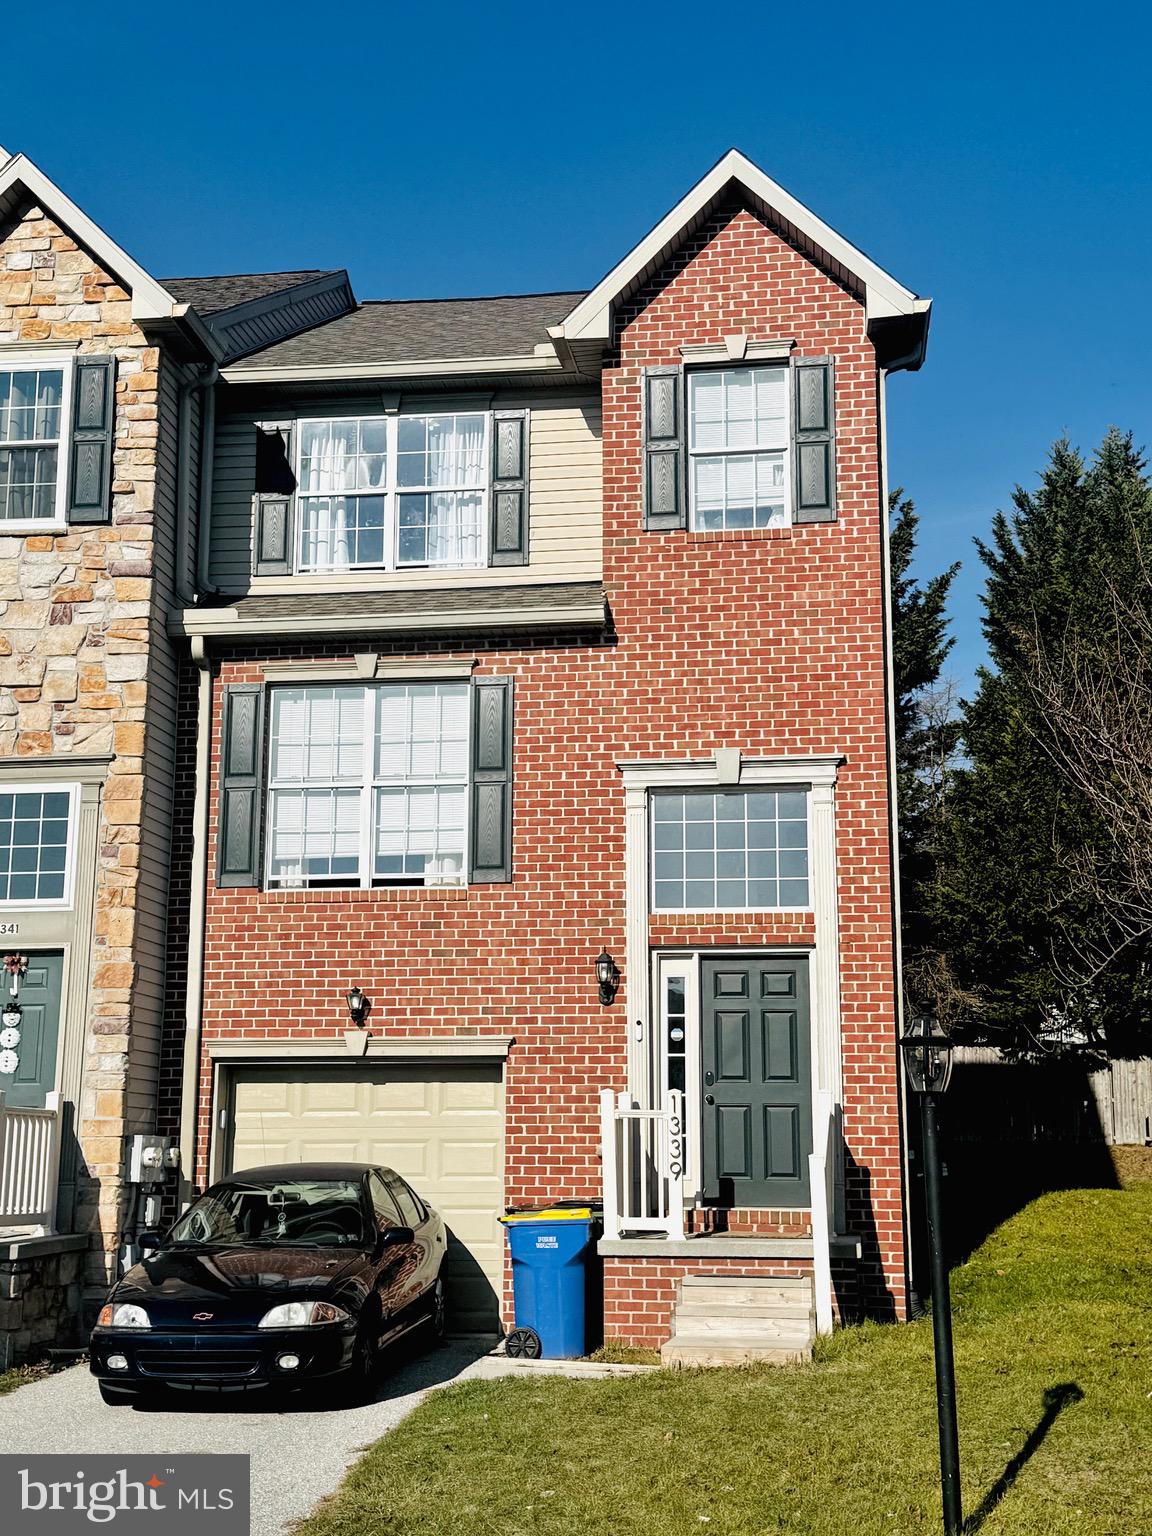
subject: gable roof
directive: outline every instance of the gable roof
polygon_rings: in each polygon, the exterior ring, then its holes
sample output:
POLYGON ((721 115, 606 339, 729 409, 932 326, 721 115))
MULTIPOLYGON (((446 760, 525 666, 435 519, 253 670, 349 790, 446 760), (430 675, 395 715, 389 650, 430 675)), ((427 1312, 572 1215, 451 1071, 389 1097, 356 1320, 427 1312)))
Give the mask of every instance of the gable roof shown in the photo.
POLYGON ((12 213, 28 198, 44 206, 56 221, 65 226, 132 295, 132 318, 139 321, 173 318, 178 301, 140 266, 23 154, 14 155, 4 161, 4 151, 0 148, 0 218, 12 213))
POLYGON ((580 292, 568 292, 457 299, 377 301, 363 303, 349 313, 306 332, 272 345, 230 367, 229 374, 238 378, 256 370, 274 369, 287 371, 332 368, 367 368, 416 362, 534 357, 537 346, 551 350, 548 331, 582 298, 580 292))
POLYGON ((906 357, 894 356, 886 367, 918 367, 923 358, 931 301, 918 297, 786 191, 738 150, 732 148, 553 329, 553 340, 570 346, 610 339, 615 306, 635 292, 708 217, 727 196, 741 191, 752 206, 767 214, 789 234, 819 251, 832 268, 862 287, 870 335, 896 337, 898 347, 911 343, 906 357))
POLYGON ((337 276, 340 269, 310 269, 296 271, 165 278, 161 280, 164 287, 180 301, 194 306, 200 314, 206 317, 252 301, 266 298, 317 279, 337 276))

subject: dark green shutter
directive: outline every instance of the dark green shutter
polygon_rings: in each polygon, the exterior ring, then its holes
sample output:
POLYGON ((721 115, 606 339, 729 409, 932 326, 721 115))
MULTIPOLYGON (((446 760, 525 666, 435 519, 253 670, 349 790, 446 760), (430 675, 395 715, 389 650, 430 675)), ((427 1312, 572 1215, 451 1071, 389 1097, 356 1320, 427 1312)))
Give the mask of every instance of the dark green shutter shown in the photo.
POLYGON ((223 691, 222 763, 218 837, 218 885, 224 887, 250 887, 259 886, 263 795, 263 730, 264 690, 261 684, 228 685, 223 691))
POLYGON ((295 475, 292 466, 292 423, 267 423, 256 425, 256 457, 253 529, 253 572, 257 577, 290 574, 293 568, 295 475))
POLYGON ((798 359, 793 366, 793 455, 794 523, 834 522, 836 515, 834 433, 834 367, 832 359, 798 359))
POLYGON ((685 476, 683 370, 679 367, 646 369, 643 379, 644 441, 644 525, 647 530, 660 531, 686 527, 684 480, 685 476))
POLYGON ((469 880, 474 883, 511 881, 512 786, 512 709, 513 681, 507 678, 486 678, 475 681, 472 691, 471 795, 469 880))
POLYGON ((492 438, 491 562, 494 566, 521 565, 528 563, 528 454, 529 412, 525 410, 498 410, 493 413, 492 438))
POLYGON ((111 356, 81 356, 76 359, 71 408, 71 435, 68 460, 67 519, 70 523, 109 523, 111 519, 111 490, 114 431, 115 377, 116 360, 111 356))

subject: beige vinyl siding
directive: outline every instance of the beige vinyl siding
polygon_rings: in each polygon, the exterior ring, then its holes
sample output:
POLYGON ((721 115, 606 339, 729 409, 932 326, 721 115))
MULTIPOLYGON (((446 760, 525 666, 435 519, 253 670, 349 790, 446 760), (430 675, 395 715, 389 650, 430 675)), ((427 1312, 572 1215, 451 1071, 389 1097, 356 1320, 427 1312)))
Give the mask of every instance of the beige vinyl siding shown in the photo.
MULTIPOLYGON (((268 410, 261 418, 220 416, 217 422, 210 537, 210 577, 225 594, 407 589, 433 587, 529 584, 599 579, 602 571, 602 477, 601 410, 599 397, 507 395, 495 396, 492 405, 503 408, 526 406, 531 410, 529 526, 529 562, 526 566, 454 571, 419 570, 385 573, 346 573, 253 579, 252 574, 252 504, 255 464, 254 419, 289 419, 292 410, 268 410)), ((327 405, 333 414, 372 410, 371 404, 327 405)))

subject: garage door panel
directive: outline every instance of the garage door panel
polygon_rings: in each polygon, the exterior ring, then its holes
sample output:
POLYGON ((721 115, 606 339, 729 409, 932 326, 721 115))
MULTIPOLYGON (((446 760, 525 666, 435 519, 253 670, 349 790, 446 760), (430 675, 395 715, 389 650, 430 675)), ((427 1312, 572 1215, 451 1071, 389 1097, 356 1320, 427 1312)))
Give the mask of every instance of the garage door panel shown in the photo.
POLYGON ((498 1296, 502 1283, 503 1235, 496 1219, 503 1206, 501 1155, 503 1119, 500 1068, 485 1064, 380 1067, 352 1061, 346 1066, 318 1065, 236 1069, 234 1074, 232 1164, 236 1168, 310 1160, 371 1162, 394 1168, 441 1212, 451 1233, 444 1269, 454 1326, 464 1331, 494 1331, 498 1326, 498 1296))

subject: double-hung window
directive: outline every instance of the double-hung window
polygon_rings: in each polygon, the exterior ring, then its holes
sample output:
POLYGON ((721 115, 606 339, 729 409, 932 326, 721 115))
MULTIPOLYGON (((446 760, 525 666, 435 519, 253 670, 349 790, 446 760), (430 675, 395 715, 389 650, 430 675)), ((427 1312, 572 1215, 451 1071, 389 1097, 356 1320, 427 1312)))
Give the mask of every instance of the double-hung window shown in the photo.
POLYGON ((0 356, 0 525, 13 522, 50 525, 64 520, 65 445, 71 360, 40 360, 29 355, 26 361, 0 356))
POLYGON ((22 906, 67 906, 71 890, 74 814, 77 792, 74 786, 52 786, 44 788, 26 785, 0 788, 0 903, 22 906))
POLYGON ((417 884, 464 880, 469 776, 469 685, 465 683, 277 687, 271 690, 267 878, 270 886, 368 887, 387 884, 417 884))
POLYGON ((757 529, 785 526, 791 521, 788 489, 789 450, 788 369, 780 364, 692 371, 687 376, 689 476, 692 525, 696 530, 757 529))
POLYGON ((483 411, 439 414, 308 419, 299 422, 296 475, 299 510, 298 568, 303 571, 479 566, 485 562, 489 469, 488 415, 483 411))

